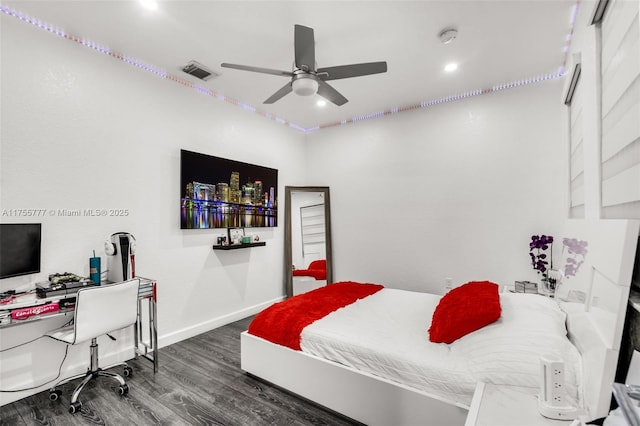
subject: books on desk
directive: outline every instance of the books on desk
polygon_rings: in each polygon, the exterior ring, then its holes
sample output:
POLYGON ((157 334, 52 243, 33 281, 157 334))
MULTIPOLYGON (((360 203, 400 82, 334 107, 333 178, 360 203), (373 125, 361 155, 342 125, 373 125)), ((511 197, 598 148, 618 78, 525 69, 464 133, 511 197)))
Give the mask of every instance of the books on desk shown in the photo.
MULTIPOLYGON (((76 283, 67 283, 64 288, 58 285, 51 285, 48 281, 36 284, 36 290, 22 293, 15 297, 7 303, 0 305, 0 328, 11 326, 41 319, 73 314, 78 290, 94 285, 92 281, 84 281, 76 283)), ((139 299, 149 301, 149 324, 155 324, 156 313, 155 315, 156 280, 138 277, 140 281, 139 290, 139 299)), ((150 343, 146 344, 145 357, 150 359, 154 362, 154 369, 158 369, 154 356, 147 357, 147 351, 156 353, 157 336, 155 333, 150 343)))
MULTIPOLYGON (((92 286, 94 285, 92 281, 82 281, 82 282, 62 284, 48 286, 46 282, 37 284, 36 293, 39 298, 45 298, 54 296, 67 295, 71 296, 75 295, 77 291, 88 286, 92 286)), ((139 297, 154 296, 154 289, 155 281, 140 277, 139 292, 139 297)))
POLYGON ((49 317, 59 314, 65 314, 73 309, 59 302, 70 299, 61 299, 65 296, 55 296, 46 300, 36 297, 32 292, 28 297, 20 298, 25 300, 16 301, 14 300, 11 304, 3 305, 0 311, 0 326, 24 322, 29 319, 49 317))
POLYGON ((34 316, 55 313, 59 311, 59 306, 58 302, 49 303, 11 310, 11 320, 22 320, 34 316))
POLYGON ((154 287, 155 281, 140 277, 139 292, 139 296, 143 297, 144 296, 153 296, 154 291, 154 287))
POLYGON ((0 325, 4 324, 8 324, 11 323, 11 312, 8 310, 4 310, 0 311, 0 325))

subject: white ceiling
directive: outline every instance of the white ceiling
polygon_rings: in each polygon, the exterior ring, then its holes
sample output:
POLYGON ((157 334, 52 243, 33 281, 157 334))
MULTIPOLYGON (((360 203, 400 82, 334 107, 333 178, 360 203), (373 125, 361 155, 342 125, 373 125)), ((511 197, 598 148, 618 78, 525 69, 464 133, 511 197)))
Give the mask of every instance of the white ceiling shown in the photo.
MULTIPOLYGON (((150 65, 305 128, 330 124, 357 117, 387 111, 473 90, 558 72, 563 63, 576 0, 494 0, 364 1, 240 1, 186 0, 160 1, 157 11, 145 10, 136 0, 118 1, 48 1, 3 1, 5 6, 150 65), (323 108, 316 106, 319 96, 302 97, 291 93, 271 106, 261 103, 287 82, 285 77, 221 68, 220 63, 225 62, 291 71, 293 62, 293 35, 294 23, 315 28, 316 60, 319 67, 386 60, 388 73, 333 81, 329 83, 350 101, 341 107, 329 103, 323 108), (179 70, 190 60, 196 60, 219 74, 217 78, 204 82, 179 70), (448 27, 457 28, 458 36, 454 42, 444 45, 438 39, 439 32, 448 27), (458 62, 459 68, 454 74, 442 71, 447 62, 458 62)), ((222 102, 212 96, 211 102, 222 102)))

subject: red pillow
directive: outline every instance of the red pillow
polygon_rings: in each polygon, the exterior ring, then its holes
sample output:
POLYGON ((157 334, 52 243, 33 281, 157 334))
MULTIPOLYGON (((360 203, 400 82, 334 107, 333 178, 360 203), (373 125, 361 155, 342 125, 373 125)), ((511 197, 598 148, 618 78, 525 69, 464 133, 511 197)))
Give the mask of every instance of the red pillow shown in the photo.
POLYGON ((499 319, 501 314, 501 309, 497 284, 487 281, 480 282, 470 282, 453 289, 441 298, 434 312, 429 330, 429 341, 437 343, 450 343, 499 319))

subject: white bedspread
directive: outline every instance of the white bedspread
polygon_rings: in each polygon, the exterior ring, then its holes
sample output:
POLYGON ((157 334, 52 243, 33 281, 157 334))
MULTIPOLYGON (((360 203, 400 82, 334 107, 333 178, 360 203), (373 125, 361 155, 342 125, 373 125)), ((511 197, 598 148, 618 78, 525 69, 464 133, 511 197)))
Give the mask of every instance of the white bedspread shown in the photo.
POLYGON ((301 335, 301 347, 304 352, 404 384, 461 405, 469 407, 477 381, 540 388, 540 355, 548 353, 563 357, 566 364, 565 372, 567 387, 573 398, 581 400, 579 379, 581 375, 580 354, 566 337, 565 315, 553 300, 538 295, 501 293, 502 316, 499 320, 448 345, 429 342, 428 333, 433 312, 441 296, 386 288, 377 293, 338 310, 306 327, 301 335))

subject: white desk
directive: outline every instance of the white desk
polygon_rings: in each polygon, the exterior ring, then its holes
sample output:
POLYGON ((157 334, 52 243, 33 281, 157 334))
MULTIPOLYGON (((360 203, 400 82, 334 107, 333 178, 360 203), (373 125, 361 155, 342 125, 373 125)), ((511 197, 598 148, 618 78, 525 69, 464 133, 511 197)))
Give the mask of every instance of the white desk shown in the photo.
MULTIPOLYGON (((137 322, 134 328, 134 343, 136 356, 140 356, 153 363, 154 373, 157 372, 158 366, 157 328, 156 295, 156 280, 141 277, 135 277, 141 280, 138 297, 138 307, 137 322)), ((18 309, 44 305, 66 299, 75 297, 75 294, 59 295, 43 298, 38 298, 35 293, 18 296, 12 303, 0 305, 0 311, 10 311, 18 309)), ((30 316, 30 317, 0 324, 0 328, 11 327, 60 316, 67 316, 71 318, 74 314, 74 308, 61 309, 56 312, 30 316)))

